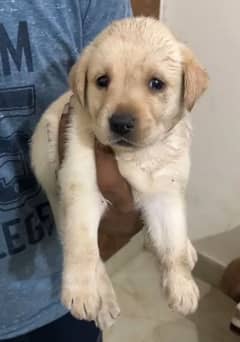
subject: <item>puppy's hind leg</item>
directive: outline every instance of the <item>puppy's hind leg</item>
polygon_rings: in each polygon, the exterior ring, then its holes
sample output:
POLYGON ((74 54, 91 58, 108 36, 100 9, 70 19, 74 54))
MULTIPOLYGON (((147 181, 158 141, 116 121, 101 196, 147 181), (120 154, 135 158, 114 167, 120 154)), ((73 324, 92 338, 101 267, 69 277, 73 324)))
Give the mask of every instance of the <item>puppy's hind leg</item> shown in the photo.
POLYGON ((113 325, 113 324, 120 314, 120 309, 118 305, 115 293, 113 287, 109 278, 106 272, 105 266, 102 261, 100 261, 97 270, 97 283, 101 284, 103 285, 98 288, 98 292, 100 297, 100 307, 97 318, 97 325, 103 330, 113 325))

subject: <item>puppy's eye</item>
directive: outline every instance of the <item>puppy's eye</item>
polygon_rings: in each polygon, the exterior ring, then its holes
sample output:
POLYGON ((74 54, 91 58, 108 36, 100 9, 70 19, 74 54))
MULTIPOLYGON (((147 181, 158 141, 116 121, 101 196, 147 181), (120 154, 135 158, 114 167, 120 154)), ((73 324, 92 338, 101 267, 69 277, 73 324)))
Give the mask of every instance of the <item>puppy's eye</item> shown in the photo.
POLYGON ((109 76, 107 75, 103 75, 99 76, 96 80, 96 85, 100 88, 107 88, 109 86, 110 80, 109 76))
POLYGON ((149 82, 149 87, 150 89, 160 91, 164 89, 166 85, 163 81, 157 78, 152 78, 149 82))

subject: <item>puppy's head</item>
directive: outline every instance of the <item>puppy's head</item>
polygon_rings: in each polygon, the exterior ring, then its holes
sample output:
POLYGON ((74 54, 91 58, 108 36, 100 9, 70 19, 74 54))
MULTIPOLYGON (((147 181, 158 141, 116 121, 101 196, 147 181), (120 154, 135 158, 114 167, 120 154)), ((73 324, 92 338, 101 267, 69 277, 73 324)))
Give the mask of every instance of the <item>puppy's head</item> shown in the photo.
POLYGON ((185 109, 191 111, 196 101, 207 87, 208 77, 206 72, 197 61, 190 49, 178 42, 166 27, 158 21, 150 18, 132 18, 115 22, 99 35, 85 50, 79 60, 72 69, 70 76, 70 82, 72 89, 82 106, 91 116, 94 132, 99 141, 116 149, 121 148, 141 148, 164 136, 178 121, 183 115, 185 109))

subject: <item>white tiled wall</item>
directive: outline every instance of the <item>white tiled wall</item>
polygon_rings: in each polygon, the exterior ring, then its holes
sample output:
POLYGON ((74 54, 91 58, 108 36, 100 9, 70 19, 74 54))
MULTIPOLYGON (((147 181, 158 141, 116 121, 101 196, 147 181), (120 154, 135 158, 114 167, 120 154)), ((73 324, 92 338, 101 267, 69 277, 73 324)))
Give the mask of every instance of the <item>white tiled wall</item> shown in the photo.
POLYGON ((194 138, 192 152, 192 158, 193 164, 188 196, 189 229, 192 237, 197 238, 215 234, 236 227, 240 222, 240 0, 162 0, 161 16, 163 21, 174 30, 178 37, 190 45, 201 61, 208 69, 210 76, 210 86, 208 91, 193 111, 194 138))

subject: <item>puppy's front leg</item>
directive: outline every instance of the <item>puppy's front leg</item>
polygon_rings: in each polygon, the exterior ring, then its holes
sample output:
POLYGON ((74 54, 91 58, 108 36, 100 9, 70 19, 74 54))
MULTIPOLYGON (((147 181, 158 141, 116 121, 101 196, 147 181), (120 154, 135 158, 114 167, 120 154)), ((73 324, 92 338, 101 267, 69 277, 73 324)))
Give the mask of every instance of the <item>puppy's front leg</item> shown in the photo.
POLYGON ((84 140, 84 131, 79 135, 70 130, 66 154, 62 167, 59 172, 58 178, 60 189, 60 234, 63 246, 64 262, 63 269, 62 300, 64 304, 71 312, 77 318, 88 320, 93 320, 99 324, 102 329, 112 324, 119 313, 119 310, 111 283, 106 273, 105 268, 100 259, 98 247, 98 230, 99 222, 105 208, 105 204, 97 187, 93 141, 86 135, 84 140))
MULTIPOLYGON (((100 218, 102 213, 100 199, 97 189, 94 189, 94 184, 91 184, 93 180, 89 175, 84 177, 82 173, 77 174, 74 165, 70 166, 67 160, 59 174, 59 181, 61 190, 60 197, 60 233, 63 246, 64 263, 63 268, 62 299, 64 304, 71 312, 76 317, 83 319, 96 320, 98 310, 100 303, 100 299, 97 293, 96 274, 96 270, 99 260, 99 255, 97 241, 97 232, 100 218)), ((86 167, 83 162, 82 168, 86 167)), ((79 163, 77 159, 74 163, 79 163)))
POLYGON ((187 235, 184 200, 181 194, 173 193, 162 193, 164 194, 155 195, 143 201, 143 214, 154 250, 161 263, 162 269, 162 285, 168 299, 170 307, 181 313, 186 315, 195 311, 197 307, 199 298, 199 290, 191 274, 191 270, 196 259, 195 251, 190 242, 187 235))

